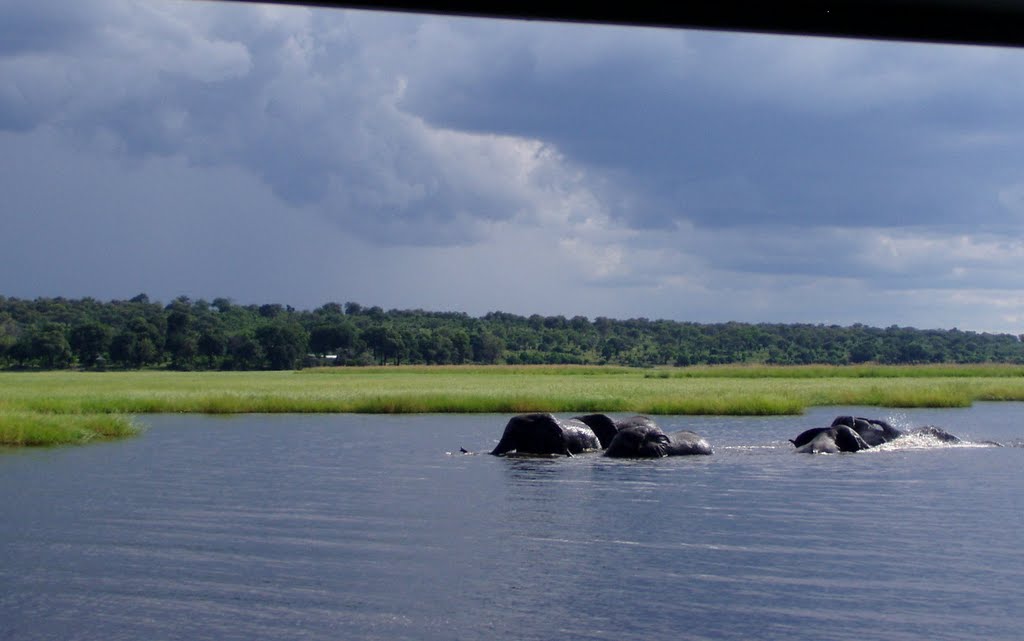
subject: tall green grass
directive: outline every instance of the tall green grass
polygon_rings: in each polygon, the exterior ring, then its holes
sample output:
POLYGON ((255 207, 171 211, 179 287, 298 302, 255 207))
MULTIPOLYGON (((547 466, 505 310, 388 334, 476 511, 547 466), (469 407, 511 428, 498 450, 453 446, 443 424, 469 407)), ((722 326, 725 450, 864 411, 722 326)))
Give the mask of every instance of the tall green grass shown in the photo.
POLYGON ((741 365, 699 366, 672 369, 664 368, 650 370, 644 375, 651 378, 969 378, 1024 377, 1024 366, 1003 364, 939 365, 872 365, 843 366, 821 365, 791 366, 741 365))
POLYGON ((130 418, 122 415, 60 415, 18 411, 12 412, 0 412, 0 446, 47 446, 79 444, 97 440, 107 440, 127 437, 137 434, 139 429, 130 418))
MULTIPOLYGON (((98 417, 110 419, 116 427, 130 415, 179 412, 215 414, 254 413, 520 413, 532 411, 679 414, 754 415, 797 414, 814 405, 858 405, 888 407, 965 407, 977 400, 1024 400, 1024 368, 1007 366, 875 367, 720 367, 655 370, 590 367, 473 367, 433 367, 323 368, 296 372, 74 372, 0 373, 0 416, 4 419, 6 444, 52 442, 50 438, 28 436, 29 431, 48 432, 65 419, 80 417, 74 425, 83 426, 98 417)), ((131 432, 114 430, 109 438, 131 432)))
POLYGON ((400 367, 388 366, 351 368, 345 367, 315 367, 297 371, 300 375, 335 375, 339 376, 364 375, 372 376, 394 374, 396 370, 406 373, 421 373, 435 375, 447 373, 459 375, 490 376, 524 375, 529 376, 607 376, 618 375, 635 376, 639 369, 622 366, 565 365, 504 365, 500 366, 478 365, 409 365, 400 367))

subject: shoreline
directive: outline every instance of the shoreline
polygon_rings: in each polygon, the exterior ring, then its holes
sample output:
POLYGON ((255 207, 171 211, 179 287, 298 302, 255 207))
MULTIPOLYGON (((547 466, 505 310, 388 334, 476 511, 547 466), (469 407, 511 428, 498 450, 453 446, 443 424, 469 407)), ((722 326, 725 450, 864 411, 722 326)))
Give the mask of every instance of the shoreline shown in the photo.
POLYGON ((85 443, 99 439, 123 438, 139 433, 131 415, 161 413, 237 414, 250 413, 487 413, 514 414, 539 411, 558 413, 595 412, 664 415, 720 415, 724 416, 799 415, 815 405, 856 405, 897 408, 930 407, 969 407, 974 401, 1024 401, 1024 367, 999 365, 925 366, 734 366, 652 369, 546 366, 421 366, 358 368, 321 368, 305 370, 250 372, 178 372, 149 370, 121 372, 0 372, 0 447, 85 443))

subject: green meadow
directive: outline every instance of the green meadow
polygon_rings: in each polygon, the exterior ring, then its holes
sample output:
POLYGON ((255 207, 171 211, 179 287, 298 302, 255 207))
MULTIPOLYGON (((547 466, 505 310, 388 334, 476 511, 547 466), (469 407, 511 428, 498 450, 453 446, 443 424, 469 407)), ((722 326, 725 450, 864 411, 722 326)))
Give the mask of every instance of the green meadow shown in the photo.
POLYGON ((863 405, 887 407, 965 407, 978 400, 1024 400, 1024 366, 822 366, 788 367, 734 366, 655 369, 569 366, 482 366, 330 368, 267 372, 181 372, 159 371, 103 372, 0 372, 0 446, 52 445, 122 437, 138 431, 131 416, 149 413, 499 413, 512 414, 532 411, 666 414, 759 415, 801 414, 807 407, 825 405, 863 405))

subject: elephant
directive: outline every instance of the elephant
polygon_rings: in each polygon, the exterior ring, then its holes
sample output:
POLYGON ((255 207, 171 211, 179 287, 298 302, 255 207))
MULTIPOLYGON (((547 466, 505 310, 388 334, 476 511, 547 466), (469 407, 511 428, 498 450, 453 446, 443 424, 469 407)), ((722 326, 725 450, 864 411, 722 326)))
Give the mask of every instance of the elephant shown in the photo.
POLYGON ((581 421, 591 428, 600 441, 601 449, 606 449, 609 445, 618 431, 622 422, 617 422, 606 415, 598 413, 578 416, 574 419, 581 421))
POLYGON ((636 416, 617 423, 618 430, 605 452, 605 456, 616 458, 656 458, 668 456, 691 455, 710 455, 713 451, 711 446, 704 438, 689 430, 681 430, 666 434, 650 417, 636 416))
POLYGON ((939 427, 929 425, 913 429, 906 432, 896 429, 883 420, 846 416, 840 416, 835 419, 832 425, 846 425, 852 428, 872 447, 891 441, 906 435, 927 435, 946 443, 957 443, 962 442, 960 438, 939 427))
POLYGON ((902 436, 924 434, 947 443, 959 443, 961 439, 941 428, 933 426, 925 426, 905 432, 894 428, 887 421, 850 416, 838 416, 829 427, 812 428, 803 432, 791 441, 800 453, 823 453, 854 452, 873 447, 896 440, 902 436))
POLYGON ((601 449, 601 443, 592 429, 583 422, 576 419, 560 420, 548 413, 533 413, 515 416, 509 420, 498 444, 490 453, 497 456, 504 455, 514 451, 518 454, 547 455, 561 455, 570 456, 588 451, 595 451, 601 449))
POLYGON ((856 430, 845 425, 838 425, 825 428, 815 428, 806 431, 793 440, 798 452, 817 453, 828 453, 855 452, 867 449, 871 447, 856 430))
MULTIPOLYGON (((939 427, 928 425, 913 430, 908 434, 923 435, 927 435, 945 443, 959 443, 963 442, 960 438, 939 427)), ((999 446, 1000 444, 990 441, 986 441, 985 444, 991 444, 999 446)))
POLYGON ((882 420, 848 416, 838 416, 832 423, 832 427, 844 425, 854 430, 868 445, 873 447, 893 440, 903 435, 901 431, 893 427, 887 422, 882 420))
POLYGON ((806 453, 829 453, 854 452, 871 448, 856 430, 846 425, 841 424, 828 427, 819 427, 806 430, 791 440, 797 452, 806 453))

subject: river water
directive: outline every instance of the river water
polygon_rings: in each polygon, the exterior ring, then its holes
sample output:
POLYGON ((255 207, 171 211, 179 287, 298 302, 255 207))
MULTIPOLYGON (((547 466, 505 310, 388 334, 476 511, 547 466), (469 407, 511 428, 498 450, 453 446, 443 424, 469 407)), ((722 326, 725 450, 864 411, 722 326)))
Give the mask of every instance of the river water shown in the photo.
POLYGON ((74 448, 0 451, 0 639, 124 640, 455 639, 752 639, 1021 640, 1024 636, 1024 448, 981 445, 988 439, 1019 445, 1024 437, 1024 404, 985 403, 963 410, 814 409, 801 418, 658 417, 662 427, 695 429, 715 446, 714 456, 624 462, 589 454, 569 459, 511 459, 459 454, 459 448, 486 452, 498 441, 508 415, 249 415, 224 418, 184 415, 143 416, 147 429, 139 438, 74 448), (850 413, 889 420, 898 426, 938 424, 978 445, 945 446, 925 441, 854 454, 800 456, 787 441, 801 431, 850 413))

